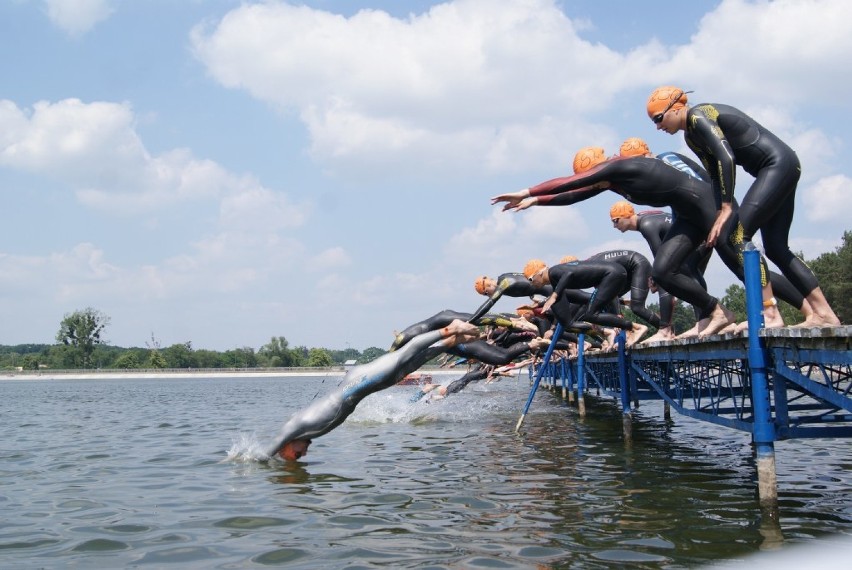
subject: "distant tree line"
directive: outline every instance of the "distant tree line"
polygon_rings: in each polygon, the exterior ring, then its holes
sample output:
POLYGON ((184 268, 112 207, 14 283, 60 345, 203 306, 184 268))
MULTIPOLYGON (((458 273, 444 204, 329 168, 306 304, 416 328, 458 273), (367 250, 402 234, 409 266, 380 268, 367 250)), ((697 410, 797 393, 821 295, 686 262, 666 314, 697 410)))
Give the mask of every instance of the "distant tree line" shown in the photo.
MULTIPOLYGON (((0 370, 75 369, 155 369, 317 367, 341 365, 350 359, 362 364, 371 361, 387 351, 374 346, 362 351, 350 348, 339 350, 324 348, 290 347, 285 336, 273 337, 256 351, 250 346, 222 352, 193 348, 190 341, 162 348, 153 335, 145 347, 122 348, 109 345, 102 336, 111 319, 98 310, 90 307, 65 315, 56 336, 57 344, 26 344, 11 346, 0 345, 0 370)), ((845 231, 841 244, 834 252, 825 253, 809 263, 817 277, 829 303, 843 324, 852 323, 852 231, 845 231)), ((745 319, 745 291, 741 284, 731 284, 721 302, 736 314, 738 321, 745 319)), ((688 330, 695 322, 692 310, 679 300, 675 305, 674 325, 677 332, 688 330)), ((783 303, 778 304, 787 325, 801 322, 802 318, 797 310, 783 303)), ((625 309, 626 317, 637 320, 631 311, 625 309)), ((652 303, 649 308, 659 310, 652 303)))
POLYGON ((0 369, 34 371, 44 369, 113 369, 120 370, 143 369, 222 369, 288 367, 326 367, 345 364, 350 359, 359 363, 368 362, 387 351, 374 347, 360 351, 350 348, 338 350, 322 348, 290 347, 286 337, 272 337, 269 342, 258 349, 243 347, 222 352, 203 349, 194 349, 190 341, 162 348, 153 335, 144 348, 139 347, 125 348, 109 345, 102 335, 110 322, 108 315, 90 307, 65 315, 56 336, 57 344, 26 344, 11 346, 0 345, 0 369))

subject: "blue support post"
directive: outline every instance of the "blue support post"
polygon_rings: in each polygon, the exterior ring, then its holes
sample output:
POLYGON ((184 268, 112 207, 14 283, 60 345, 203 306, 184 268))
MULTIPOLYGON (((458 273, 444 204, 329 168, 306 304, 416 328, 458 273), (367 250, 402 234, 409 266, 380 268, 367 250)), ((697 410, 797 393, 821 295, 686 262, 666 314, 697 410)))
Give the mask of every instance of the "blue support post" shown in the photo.
POLYGON ((748 321, 748 352, 749 368, 752 386, 753 428, 753 439, 755 443, 760 503, 765 506, 771 506, 777 503, 777 484, 774 449, 775 431, 772 418, 767 375, 767 355, 763 341, 759 334, 760 329, 764 328, 762 289, 760 274, 760 254, 750 241, 744 253, 745 284, 748 321))
POLYGON ((622 407, 622 412, 626 414, 630 413, 630 390, 626 351, 625 345, 626 343, 626 334, 623 330, 618 333, 616 340, 618 348, 618 371, 620 390, 620 396, 622 407))
POLYGON ((562 333, 563 328, 561 323, 557 323, 554 332, 551 342, 543 358, 543 361, 537 373, 535 381, 534 381, 522 414, 519 419, 515 429, 516 434, 520 429, 522 424, 531 404, 545 370, 548 366, 553 351, 562 333))
POLYGON ((585 416, 585 402, 584 398, 585 382, 585 361, 584 354, 585 334, 581 332, 578 336, 578 347, 577 370, 577 389, 578 409, 581 416, 585 416))

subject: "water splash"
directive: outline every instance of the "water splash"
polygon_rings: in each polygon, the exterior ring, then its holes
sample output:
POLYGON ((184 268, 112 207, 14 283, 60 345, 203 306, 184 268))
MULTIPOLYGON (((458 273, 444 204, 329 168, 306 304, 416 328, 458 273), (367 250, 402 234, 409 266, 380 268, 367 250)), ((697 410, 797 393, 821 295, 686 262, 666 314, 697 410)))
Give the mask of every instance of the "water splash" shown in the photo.
POLYGON ((255 433, 249 434, 239 434, 233 437, 231 448, 228 450, 225 462, 231 462, 250 463, 266 461, 271 458, 264 452, 264 447, 257 437, 255 433))

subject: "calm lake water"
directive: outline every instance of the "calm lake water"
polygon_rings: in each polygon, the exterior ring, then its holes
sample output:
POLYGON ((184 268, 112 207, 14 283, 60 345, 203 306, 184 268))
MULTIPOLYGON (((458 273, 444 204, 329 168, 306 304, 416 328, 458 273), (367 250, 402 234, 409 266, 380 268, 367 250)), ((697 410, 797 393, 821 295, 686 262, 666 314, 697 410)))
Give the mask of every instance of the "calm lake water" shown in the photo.
POLYGON ((751 568, 772 550, 791 552, 808 543, 823 552, 844 544, 852 533, 852 451, 849 440, 782 441, 776 445, 781 515, 776 524, 762 516, 756 500, 756 479, 747 435, 677 416, 665 422, 659 403, 644 403, 634 418, 632 442, 624 442, 621 413, 613 402, 590 401, 585 419, 547 390, 540 390, 520 437, 512 433, 530 387, 526 377, 476 386, 441 402, 409 404, 414 387, 395 387, 367 398, 343 426, 314 442, 308 456, 296 464, 256 460, 290 414, 337 385, 339 378, 211 378, 92 380, 10 380, 0 382, 0 567, 5 568, 235 568, 281 566, 292 568, 677 568, 729 562, 751 568))

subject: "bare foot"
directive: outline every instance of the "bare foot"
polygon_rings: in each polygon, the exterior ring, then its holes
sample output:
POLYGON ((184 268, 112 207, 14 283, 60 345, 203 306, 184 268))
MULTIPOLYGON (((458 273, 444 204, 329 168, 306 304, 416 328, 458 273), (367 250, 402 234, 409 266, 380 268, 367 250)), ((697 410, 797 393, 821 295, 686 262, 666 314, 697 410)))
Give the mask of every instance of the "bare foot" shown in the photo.
POLYGON ((699 338, 704 338, 716 334, 730 324, 735 322, 735 315, 720 304, 717 304, 709 318, 703 319, 699 325, 699 338), (702 328, 701 323, 705 323, 706 323, 702 328))
POLYGON ((697 337, 699 333, 699 323, 696 323, 692 328, 684 332, 679 335, 675 336, 676 341, 677 340, 693 338, 697 337))
POLYGON ((442 331, 443 336, 451 343, 450 346, 461 343, 469 342, 480 338, 480 332, 477 326, 471 323, 455 319, 446 327, 442 331))
POLYGON ((636 323, 634 323, 632 329, 626 333, 626 339, 625 346, 630 347, 634 345, 647 332, 648 328, 647 326, 636 323))
POLYGON ((719 330, 717 334, 737 334, 740 325, 734 322, 719 330))
POLYGON ((654 342, 662 342, 674 340, 675 336, 670 326, 658 329, 657 333, 646 339, 640 342, 640 344, 646 344, 654 342))
POLYGON ((825 319, 820 317, 815 314, 811 314, 804 322, 793 325, 790 328, 802 328, 825 327, 832 327, 841 326, 841 323, 836 316, 832 319, 825 319))

